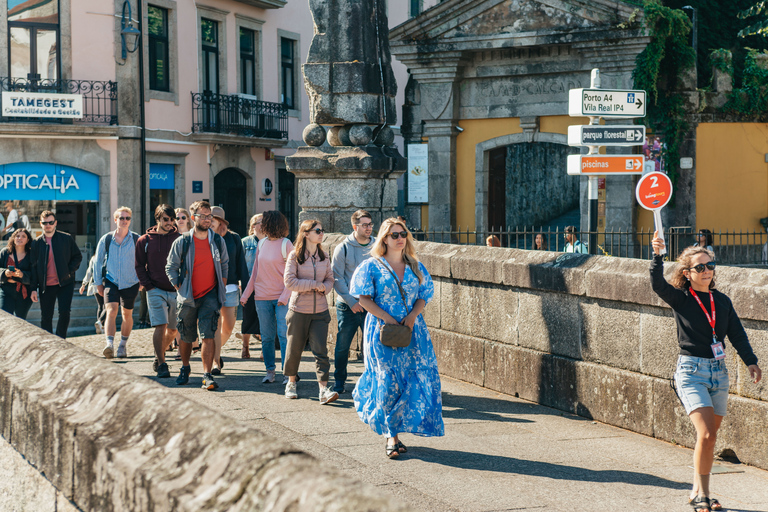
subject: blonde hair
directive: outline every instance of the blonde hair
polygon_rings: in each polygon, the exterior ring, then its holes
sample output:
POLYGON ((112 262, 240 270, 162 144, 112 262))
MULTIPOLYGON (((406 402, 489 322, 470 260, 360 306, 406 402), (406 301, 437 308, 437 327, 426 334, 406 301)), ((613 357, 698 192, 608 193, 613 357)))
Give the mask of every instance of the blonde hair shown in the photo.
MULTIPOLYGON (((186 217, 187 226, 188 226, 190 230, 195 228, 194 227, 194 222, 191 215, 190 214, 185 208, 176 208, 175 210, 176 218, 177 216, 176 223, 178 228, 178 222, 179 222, 178 218, 179 214, 183 213, 186 217)), ((178 230, 181 231, 181 229, 178 230)))
POLYGON ((120 212, 126 212, 130 215, 132 216, 132 211, 129 207, 123 206, 122 206, 115 210, 113 214, 113 219, 117 219, 120 215, 120 212))
POLYGON ((405 262, 419 279, 419 283, 422 284, 424 278, 419 267, 419 262, 414 246, 412 234, 403 221, 393 217, 385 220, 382 223, 375 241, 371 248, 370 255, 376 258, 381 258, 387 253, 387 245, 383 242, 389 234, 393 226, 400 226, 407 234, 405 247, 403 251, 403 258, 405 262))
MULTIPOLYGON (((704 247, 692 246, 685 249, 680 255, 677 260, 677 265, 675 268, 671 283, 675 287, 679 289, 685 290, 690 287, 690 280, 685 276, 684 272, 690 269, 693 257, 699 254, 706 254, 710 257, 710 261, 715 261, 714 253, 704 247)), ((715 275, 713 270, 713 277, 709 285, 710 290, 715 288, 715 275)))
POLYGON ((249 222, 249 226, 248 233, 249 236, 253 235, 252 231, 253 231, 257 221, 264 216, 260 213, 259 213, 252 216, 249 222))

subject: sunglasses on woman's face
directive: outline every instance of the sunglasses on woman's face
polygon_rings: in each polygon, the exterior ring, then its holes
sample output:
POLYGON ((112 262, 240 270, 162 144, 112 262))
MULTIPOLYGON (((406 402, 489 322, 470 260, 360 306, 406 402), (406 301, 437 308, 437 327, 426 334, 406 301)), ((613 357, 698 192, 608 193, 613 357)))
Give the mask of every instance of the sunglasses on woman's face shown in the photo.
POLYGON ((324 229, 320 228, 316 228, 314 229, 310 229, 307 233, 313 232, 319 235, 324 233, 325 232, 324 229))
POLYGON ((187 220, 187 217, 185 216, 179 216, 178 215, 177 220, 187 220))
POLYGON ((710 263, 702 264, 698 264, 694 266, 689 268, 688 270, 693 270, 698 273, 701 273, 705 271, 705 268, 710 271, 714 271, 716 267, 716 263, 714 262, 708 262, 710 263))
POLYGON ((407 233, 406 231, 403 231, 399 232, 390 232, 389 235, 393 240, 396 240, 401 237, 404 239, 408 238, 407 237, 407 233))

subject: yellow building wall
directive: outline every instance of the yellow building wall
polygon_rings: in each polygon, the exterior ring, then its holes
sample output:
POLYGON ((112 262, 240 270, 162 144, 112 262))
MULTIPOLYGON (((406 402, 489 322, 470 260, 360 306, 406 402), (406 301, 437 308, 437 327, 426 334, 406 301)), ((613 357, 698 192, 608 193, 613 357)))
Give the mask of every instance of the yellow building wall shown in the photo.
MULTIPOLYGON (((458 125, 465 130, 457 138, 456 184, 457 188, 456 199, 457 227, 474 230, 475 226, 475 192, 476 188, 475 157, 475 151, 477 144, 499 137, 512 134, 522 133, 519 118, 492 119, 461 120, 458 125)), ((539 118, 539 124, 540 132, 557 133, 567 135, 568 126, 575 124, 588 124, 588 118, 574 118, 567 116, 547 116, 539 118)), ((562 168, 564 174, 567 169, 562 168)))
POLYGON ((768 215, 768 165, 765 161, 765 156, 768 152, 768 123, 701 123, 696 130, 696 229, 709 229, 714 232, 729 230, 743 231, 762 230, 759 219, 768 215))

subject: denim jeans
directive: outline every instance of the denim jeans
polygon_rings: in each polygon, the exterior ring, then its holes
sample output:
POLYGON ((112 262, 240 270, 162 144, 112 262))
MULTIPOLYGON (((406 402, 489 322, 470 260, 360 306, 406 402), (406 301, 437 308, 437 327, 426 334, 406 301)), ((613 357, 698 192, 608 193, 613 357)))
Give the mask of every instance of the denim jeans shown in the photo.
POLYGON ((52 327, 54 308, 58 299, 58 311, 59 315, 55 334, 62 338, 66 338, 69 324, 70 322, 71 306, 74 290, 74 282, 62 286, 58 285, 46 286, 45 290, 39 294, 39 299, 41 314, 41 328, 51 333, 54 332, 52 327))
POLYGON ((276 367, 275 358, 275 346, 274 341, 276 332, 279 340, 281 355, 281 368, 285 363, 285 356, 287 344, 287 331, 286 316, 288 312, 288 305, 278 305, 278 300, 256 300, 255 305, 259 320, 262 342, 262 349, 266 370, 270 371, 274 371, 276 367))
POLYGON ((366 312, 354 313, 346 303, 340 302, 336 302, 336 313, 338 325, 338 330, 336 340, 334 359, 334 379, 336 383, 333 390, 340 392, 347 378, 347 369, 350 345, 358 329, 364 329, 364 324, 366 316, 366 312))

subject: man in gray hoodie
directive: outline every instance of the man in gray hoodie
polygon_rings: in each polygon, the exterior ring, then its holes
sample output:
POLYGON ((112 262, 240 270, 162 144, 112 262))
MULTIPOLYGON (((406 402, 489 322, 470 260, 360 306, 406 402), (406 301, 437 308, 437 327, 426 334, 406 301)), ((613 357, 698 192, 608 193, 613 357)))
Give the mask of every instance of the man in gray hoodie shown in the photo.
POLYGON ((349 294, 349 287, 352 276, 355 270, 365 259, 369 258, 370 249, 375 239, 372 237, 373 225, 371 216, 366 210, 358 210, 352 215, 351 220, 353 231, 344 241, 335 248, 333 256, 334 288, 337 294, 336 311, 338 326, 334 360, 334 376, 335 382, 333 390, 340 394, 345 392, 345 385, 350 345, 358 329, 363 329, 366 315, 365 311, 356 298, 349 294))
POLYGON ((214 337, 218 326, 219 312, 225 301, 227 276, 229 260, 226 246, 221 237, 210 228, 213 219, 210 203, 203 201, 197 205, 195 213, 195 225, 194 234, 187 233, 175 240, 168 255, 165 270, 168 278, 177 291, 177 304, 178 329, 181 334, 181 346, 182 366, 176 382, 180 385, 186 384, 189 380, 192 345, 198 333, 202 341, 201 357, 204 371, 202 388, 212 390, 219 388, 211 373, 214 356, 214 337))

